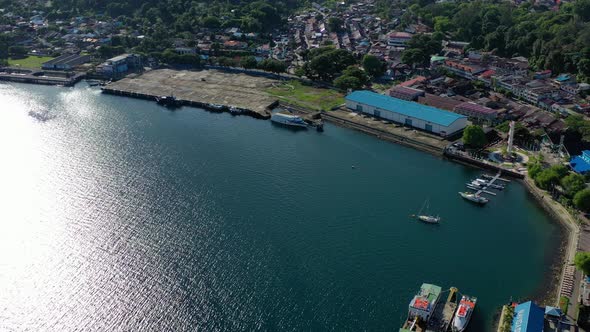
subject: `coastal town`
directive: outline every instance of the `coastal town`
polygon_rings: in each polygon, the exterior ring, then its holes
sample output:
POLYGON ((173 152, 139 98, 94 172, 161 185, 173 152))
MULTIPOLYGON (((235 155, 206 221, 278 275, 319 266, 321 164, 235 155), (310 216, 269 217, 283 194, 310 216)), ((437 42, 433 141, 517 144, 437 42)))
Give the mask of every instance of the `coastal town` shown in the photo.
MULTIPOLYGON (((36 2, 26 10, 18 6, 0 6, 0 81, 65 86, 80 84, 100 88, 103 93, 156 101, 171 111, 186 106, 270 120, 288 126, 324 130, 323 121, 349 128, 484 170, 481 176, 457 189, 464 200, 483 206, 501 192, 510 181, 521 182, 564 231, 560 262, 552 270, 552 279, 546 294, 534 298, 510 299, 498 310, 497 331, 586 331, 590 329, 590 169, 590 74, 590 60, 562 66, 547 61, 542 65, 518 52, 506 57, 497 47, 478 47, 472 40, 456 39, 442 18, 427 21, 417 10, 398 4, 382 15, 382 4, 375 0, 354 2, 313 2, 288 12, 280 23, 270 20, 277 13, 264 6, 251 11, 267 12, 269 29, 262 28, 263 17, 248 25, 236 22, 237 9, 231 9, 226 16, 201 15, 199 24, 169 38, 160 29, 164 22, 154 13, 154 24, 133 23, 123 12, 66 15, 36 2)), ((440 286, 425 283, 408 305, 408 317, 399 331, 464 331, 472 313, 477 314, 475 297, 463 295, 453 286, 445 303, 440 286)), ((533 13, 557 13, 570 2, 537 1, 527 9, 533 13)), ((418 215, 420 221, 439 223, 433 215, 418 215)), ((588 50, 568 50, 580 60, 588 50)), ((503 5, 519 8, 518 0, 503 5)), ((406 299, 395 299, 406 306, 406 299)), ((447 1, 435 1, 442 7, 447 1)))

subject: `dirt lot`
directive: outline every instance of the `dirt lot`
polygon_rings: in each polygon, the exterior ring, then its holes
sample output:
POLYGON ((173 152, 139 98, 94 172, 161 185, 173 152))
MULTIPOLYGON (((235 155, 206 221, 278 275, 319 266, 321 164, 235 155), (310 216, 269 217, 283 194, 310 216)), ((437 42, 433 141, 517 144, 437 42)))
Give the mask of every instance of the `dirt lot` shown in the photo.
POLYGON ((261 113, 265 113, 265 108, 278 99, 265 91, 278 82, 272 79, 244 74, 231 73, 215 70, 189 71, 181 71, 165 69, 160 69, 147 72, 134 78, 127 78, 109 84, 109 88, 130 92, 134 92, 156 96, 173 95, 180 99, 245 108, 261 113))

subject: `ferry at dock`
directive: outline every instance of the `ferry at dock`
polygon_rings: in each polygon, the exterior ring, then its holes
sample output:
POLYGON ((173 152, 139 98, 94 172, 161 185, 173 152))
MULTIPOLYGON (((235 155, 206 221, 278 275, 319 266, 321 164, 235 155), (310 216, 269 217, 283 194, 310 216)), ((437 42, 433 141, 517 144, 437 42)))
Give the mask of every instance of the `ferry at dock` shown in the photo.
POLYGON ((431 319, 438 304, 440 296, 442 291, 441 287, 433 284, 423 283, 418 293, 412 299, 409 305, 408 316, 400 331, 406 332, 407 331, 425 331, 429 320, 431 319))
POLYGON ((300 117, 299 116, 281 113, 273 113, 271 116, 270 120, 273 122, 278 123, 284 125, 293 127, 308 128, 308 124, 300 117))
POLYGON ((468 295, 463 295, 459 304, 459 306, 456 312, 453 320, 452 331, 455 332, 463 332, 466 328, 470 320, 476 304, 478 298, 467 296, 468 295))

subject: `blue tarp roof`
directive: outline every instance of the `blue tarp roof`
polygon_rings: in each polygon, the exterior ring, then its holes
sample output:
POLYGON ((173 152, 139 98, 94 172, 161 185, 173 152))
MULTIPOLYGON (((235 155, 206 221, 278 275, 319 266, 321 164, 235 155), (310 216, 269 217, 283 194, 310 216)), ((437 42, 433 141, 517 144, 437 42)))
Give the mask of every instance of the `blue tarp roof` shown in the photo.
POLYGON ((570 75, 566 74, 561 74, 555 79, 558 81, 566 81, 570 79, 570 75))
POLYGON ((358 103, 366 104, 384 110, 405 115, 411 117, 419 119, 444 126, 448 126, 457 120, 466 117, 462 115, 442 110, 437 108, 416 103, 364 90, 354 91, 345 98, 358 103))
POLYGON ((512 328, 511 332, 543 332, 544 324, 544 310, 540 307, 535 304, 531 301, 519 304, 515 309, 515 314, 513 319, 512 328))
POLYGON ((545 315, 553 316, 557 317, 561 317, 562 316, 562 312, 560 308, 553 307, 549 306, 548 305, 545 309, 545 315))
MULTIPOLYGON (((570 161, 570 165, 575 172, 578 173, 584 173, 590 171, 590 165, 587 161, 582 158, 582 155, 578 156, 574 156, 570 161)), ((586 150, 582 152, 590 155, 590 151, 586 150)))

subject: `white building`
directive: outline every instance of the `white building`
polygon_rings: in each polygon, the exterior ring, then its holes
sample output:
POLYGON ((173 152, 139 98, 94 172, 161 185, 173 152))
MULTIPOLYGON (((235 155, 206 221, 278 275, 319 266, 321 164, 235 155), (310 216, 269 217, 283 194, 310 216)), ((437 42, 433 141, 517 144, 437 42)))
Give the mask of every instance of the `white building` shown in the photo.
POLYGON ((467 124, 467 117, 462 115, 432 107, 368 91, 354 91, 345 98, 347 108, 355 111, 402 124, 415 128, 443 136, 447 136, 459 132, 465 128, 467 124))
POLYGON ((408 42, 412 39, 413 35, 409 33, 405 32, 392 32, 388 37, 388 45, 394 47, 405 47, 407 43, 408 42))

